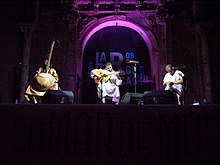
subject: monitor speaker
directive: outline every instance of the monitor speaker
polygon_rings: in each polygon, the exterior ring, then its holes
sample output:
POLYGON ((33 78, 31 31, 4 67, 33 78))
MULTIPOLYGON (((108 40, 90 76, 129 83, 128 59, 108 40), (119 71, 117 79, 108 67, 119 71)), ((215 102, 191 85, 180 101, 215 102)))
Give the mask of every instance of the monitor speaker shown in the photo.
POLYGON ((151 91, 145 92, 145 94, 143 96, 143 103, 146 104, 177 104, 177 96, 169 90, 164 90, 160 91, 151 91))
POLYGON ((137 104, 137 105, 142 101, 143 97, 144 94, 142 93, 131 93, 127 92, 121 99, 120 105, 121 104, 137 104))
POLYGON ((42 99, 42 103, 51 104, 73 104, 74 102, 74 95, 72 91, 58 90, 47 90, 45 94, 42 99))

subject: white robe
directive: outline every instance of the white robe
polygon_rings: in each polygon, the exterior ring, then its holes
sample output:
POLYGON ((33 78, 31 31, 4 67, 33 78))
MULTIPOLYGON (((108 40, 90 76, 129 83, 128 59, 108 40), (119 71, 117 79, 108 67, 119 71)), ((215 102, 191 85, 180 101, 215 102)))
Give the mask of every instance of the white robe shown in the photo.
MULTIPOLYGON (((110 79, 106 82, 102 82, 101 80, 97 86, 97 93, 99 98, 102 99, 102 102, 105 103, 105 97, 108 96, 112 98, 112 101, 116 103, 117 104, 119 104, 120 96, 120 92, 119 87, 122 83, 122 79, 119 79, 115 74, 111 74, 110 79)), ((90 77, 92 78, 97 74, 95 74, 98 69, 93 69, 90 74, 90 77)), ((113 73, 114 73, 114 71, 110 72, 113 73)))

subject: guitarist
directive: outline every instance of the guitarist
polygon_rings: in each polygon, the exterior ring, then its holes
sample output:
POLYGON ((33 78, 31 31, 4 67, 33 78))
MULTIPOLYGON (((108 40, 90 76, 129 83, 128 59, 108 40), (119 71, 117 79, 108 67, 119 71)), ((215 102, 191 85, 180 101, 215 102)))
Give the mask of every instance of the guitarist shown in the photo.
POLYGON ((182 86, 184 74, 179 70, 174 70, 174 69, 171 64, 167 64, 165 68, 167 73, 165 75, 163 81, 163 86, 165 86, 165 90, 170 90, 174 93, 176 94, 179 106, 180 104, 181 106, 181 98, 183 94, 183 84, 182 86))
POLYGON ((101 101, 101 103, 116 104, 116 105, 119 104, 120 97, 120 93, 119 86, 122 85, 122 80, 120 77, 119 72, 114 71, 111 63, 110 62, 106 62, 104 66, 106 67, 103 69, 93 69, 90 73, 90 77, 94 79, 97 84, 97 94, 101 101))

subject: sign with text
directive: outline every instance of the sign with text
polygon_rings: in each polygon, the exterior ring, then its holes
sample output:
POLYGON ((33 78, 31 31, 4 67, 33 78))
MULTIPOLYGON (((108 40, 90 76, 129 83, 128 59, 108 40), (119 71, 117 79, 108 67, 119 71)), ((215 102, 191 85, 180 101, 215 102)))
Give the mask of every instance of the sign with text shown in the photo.
MULTIPOLYGON (((123 27, 109 27, 101 30, 95 33, 88 41, 84 51, 83 62, 83 94, 86 93, 96 93, 96 88, 93 81, 90 77, 90 73, 92 69, 99 68, 103 69, 106 62, 111 62, 115 71, 121 71, 122 75, 121 76, 123 83, 120 89, 122 95, 127 92, 134 92, 134 89, 136 86, 137 92, 143 92, 147 90, 147 84, 143 81, 151 79, 151 72, 150 59, 148 50, 147 46, 145 42, 139 34, 135 31, 131 29, 123 27)), ((91 97, 94 98, 94 96, 91 97)))

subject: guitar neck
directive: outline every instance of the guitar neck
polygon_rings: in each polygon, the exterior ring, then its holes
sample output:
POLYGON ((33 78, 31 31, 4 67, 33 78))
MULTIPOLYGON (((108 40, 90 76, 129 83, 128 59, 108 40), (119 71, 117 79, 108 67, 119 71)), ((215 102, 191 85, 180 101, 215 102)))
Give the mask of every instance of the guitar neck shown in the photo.
POLYGON ((46 67, 47 68, 47 72, 49 72, 49 68, 51 64, 51 60, 52 54, 54 48, 55 42, 55 40, 53 40, 51 44, 51 45, 48 57, 48 63, 46 67))

